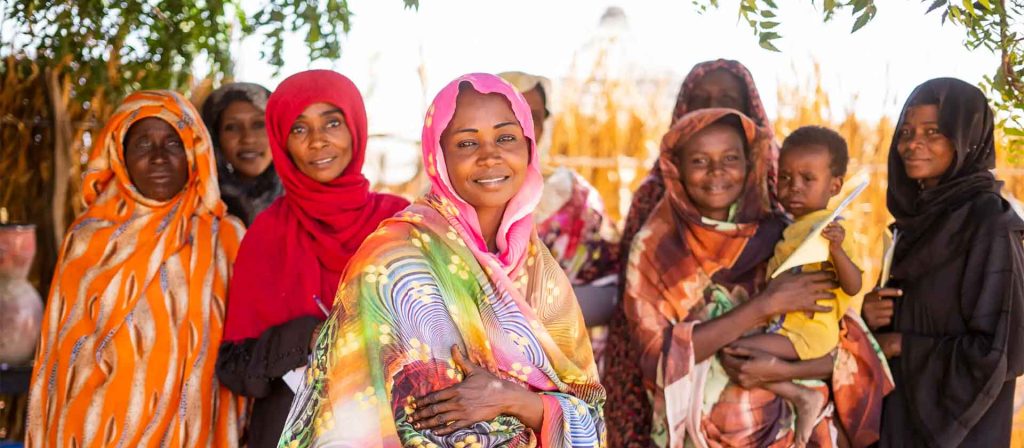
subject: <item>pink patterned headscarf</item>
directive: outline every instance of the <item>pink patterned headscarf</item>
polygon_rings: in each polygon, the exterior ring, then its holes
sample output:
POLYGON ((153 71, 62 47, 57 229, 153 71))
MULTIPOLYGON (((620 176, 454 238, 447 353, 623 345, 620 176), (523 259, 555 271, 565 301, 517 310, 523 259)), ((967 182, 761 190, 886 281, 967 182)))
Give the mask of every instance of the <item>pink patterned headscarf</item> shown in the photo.
POLYGON ((541 175, 530 107, 524 98, 515 88, 499 77, 491 74, 474 73, 464 75, 452 81, 438 93, 426 114, 422 134, 423 161, 432 185, 431 193, 450 201, 459 212, 455 215, 460 225, 456 227, 477 258, 482 261, 488 257, 495 260, 509 273, 520 265, 524 259, 534 230, 533 212, 539 202, 542 193, 543 179, 541 175), (497 236, 498 254, 490 253, 483 238, 475 208, 457 194, 449 178, 441 144, 441 136, 454 115, 460 86, 466 82, 475 90, 483 94, 498 93, 506 98, 530 143, 530 158, 523 186, 507 205, 497 236))

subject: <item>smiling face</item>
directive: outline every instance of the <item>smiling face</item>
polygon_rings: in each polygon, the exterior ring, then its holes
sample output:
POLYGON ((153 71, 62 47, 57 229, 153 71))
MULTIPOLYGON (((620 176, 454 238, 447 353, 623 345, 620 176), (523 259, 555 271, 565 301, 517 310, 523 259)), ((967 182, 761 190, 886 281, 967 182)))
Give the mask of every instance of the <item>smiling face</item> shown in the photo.
POLYGON ((265 127, 264 113, 250 102, 241 100, 231 102, 221 113, 218 132, 219 145, 226 160, 242 178, 255 178, 264 172, 270 165, 272 159, 265 127))
POLYGON ((680 151, 679 166, 681 180, 688 196, 702 216, 721 221, 727 220, 730 207, 738 200, 744 189, 748 168, 743 139, 738 129, 728 124, 716 123, 701 130, 684 143, 680 151))
POLYGON ((909 178, 919 181, 924 189, 937 186, 954 161, 956 153, 953 143, 949 138, 942 134, 939 125, 939 109, 937 105, 919 105, 908 108, 905 114, 904 121, 897 134, 897 151, 903 162, 906 173, 909 178))
POLYGON ((779 164, 778 193, 780 202, 789 213, 798 218, 812 212, 827 208, 830 198, 838 194, 842 188, 843 178, 832 174, 832 157, 827 146, 813 144, 788 148, 781 154, 779 164))
POLYGON ((181 137, 170 124, 160 118, 149 117, 132 124, 124 138, 124 157, 127 170, 132 183, 143 196, 158 201, 168 201, 183 189, 188 180, 188 160, 181 137))
POLYGON ((327 183, 339 177, 348 166, 352 158, 352 136, 345 122, 345 117, 339 108, 329 103, 314 103, 306 108, 293 123, 287 139, 287 147, 288 153, 297 168, 308 177, 321 183, 327 183))
POLYGON ((501 212, 523 185, 529 162, 530 145, 507 99, 498 93, 484 95, 470 88, 459 93, 454 114, 441 138, 441 145, 450 182, 458 195, 477 210, 478 216, 487 212, 501 212))

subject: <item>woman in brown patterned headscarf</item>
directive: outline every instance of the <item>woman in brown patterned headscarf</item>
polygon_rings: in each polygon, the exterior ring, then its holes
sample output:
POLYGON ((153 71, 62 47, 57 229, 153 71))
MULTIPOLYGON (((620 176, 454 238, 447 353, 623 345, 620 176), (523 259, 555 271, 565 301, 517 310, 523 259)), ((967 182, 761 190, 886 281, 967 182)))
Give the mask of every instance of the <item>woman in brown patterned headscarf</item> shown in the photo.
MULTIPOLYGON (((823 311, 814 301, 832 297, 830 274, 820 272, 779 278, 766 285, 766 266, 785 224, 776 202, 769 174, 776 161, 767 132, 736 110, 712 108, 692 112, 679 119, 663 139, 659 163, 666 191, 635 238, 627 259, 623 303, 626 320, 628 357, 610 366, 628 366, 640 379, 640 391, 610 385, 607 412, 611 446, 788 446, 793 443, 793 415, 785 402, 747 378, 745 369, 737 373, 737 365, 765 358, 764 354, 731 350, 727 346, 742 336, 759 330, 779 310, 823 311), (649 415, 632 414, 621 404, 642 403, 652 410, 649 415)), ((810 442, 831 447, 833 434, 841 434, 859 447, 877 440, 880 402, 889 383, 883 363, 863 325, 845 318, 837 355, 797 362, 775 361, 769 371, 774 380, 830 379, 837 419, 823 413, 810 442)), ((830 389, 822 382, 815 390, 827 395, 830 389)))
MULTIPOLYGON (((747 68, 737 61, 720 59, 696 64, 682 83, 672 115, 672 123, 691 111, 713 107, 731 108, 742 112, 761 128, 771 149, 765 156, 777 158, 777 152, 767 115, 751 75, 747 68)), ((651 412, 643 391, 639 373, 632 362, 634 355, 628 342, 629 334, 624 313, 620 308, 611 319, 606 349, 606 370, 601 379, 608 387, 611 395, 622 393, 621 400, 612 399, 608 403, 616 403, 614 408, 609 406, 609 425, 621 424, 622 431, 611 430, 608 434, 613 446, 619 437, 635 440, 639 446, 647 446, 643 442, 650 431, 649 425, 651 412)), ((628 254, 634 238, 664 195, 665 185, 659 163, 655 162, 649 174, 635 193, 623 229, 619 253, 624 257, 628 254)), ((774 177, 774 163, 769 163, 766 174, 769 180, 774 177)), ((620 285, 624 285, 624 278, 620 278, 620 285)))

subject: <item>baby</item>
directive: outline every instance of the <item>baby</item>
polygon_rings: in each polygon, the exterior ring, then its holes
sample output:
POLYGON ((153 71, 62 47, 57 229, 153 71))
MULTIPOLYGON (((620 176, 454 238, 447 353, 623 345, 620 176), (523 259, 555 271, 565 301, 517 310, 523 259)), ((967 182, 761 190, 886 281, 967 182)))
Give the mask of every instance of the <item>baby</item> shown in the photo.
MULTIPOLYGON (((794 220, 786 229, 768 265, 767 275, 771 275, 809 235, 810 231, 832 212, 827 208, 829 200, 840 192, 846 172, 848 159, 847 144, 839 134, 827 128, 815 126, 805 126, 796 130, 786 138, 780 151, 778 193, 781 204, 794 220)), ((832 352, 838 344, 839 323, 849 306, 851 297, 861 290, 862 272, 849 256, 849 247, 843 227, 838 220, 828 224, 821 235, 829 242, 830 262, 837 275, 840 289, 835 291, 836 303, 822 304, 833 307, 829 313, 792 313, 781 316, 773 322, 767 333, 746 337, 735 342, 731 346, 760 350, 788 360, 804 360, 820 358, 832 352)), ((827 401, 827 397, 812 389, 790 382, 775 382, 763 387, 791 402, 796 412, 796 446, 803 446, 810 436, 827 401)), ((797 268, 805 272, 822 270, 822 262, 797 268)))

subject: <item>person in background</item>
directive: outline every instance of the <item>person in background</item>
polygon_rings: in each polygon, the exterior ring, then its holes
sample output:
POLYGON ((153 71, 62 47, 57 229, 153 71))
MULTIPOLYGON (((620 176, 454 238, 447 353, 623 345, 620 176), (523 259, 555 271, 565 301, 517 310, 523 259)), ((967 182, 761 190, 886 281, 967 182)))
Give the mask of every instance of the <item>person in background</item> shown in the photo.
POLYGON ((217 362, 217 375, 227 388, 254 400, 247 432, 247 442, 250 447, 276 446, 295 392, 283 378, 290 372, 306 366, 317 329, 330 312, 341 275, 355 251, 380 222, 404 208, 409 202, 396 196, 372 193, 362 171, 367 139, 367 121, 362 97, 354 84, 341 74, 326 70, 312 70, 296 74, 284 80, 267 102, 266 125, 276 169, 286 193, 255 219, 240 249, 228 302, 225 334, 217 362))
MULTIPOLYGON (((566 167, 551 168, 542 166, 544 181, 544 193, 535 212, 539 236, 565 271, 576 292, 588 324, 592 343, 599 369, 603 369, 602 356, 607 336, 607 322, 615 303, 619 265, 618 233, 614 223, 606 213, 599 192, 577 173, 566 167)), ((550 116, 549 97, 552 93, 551 82, 546 78, 519 72, 505 72, 498 75, 510 83, 520 91, 530 106, 537 141, 541 142, 539 152, 543 161, 548 148, 543 142, 546 121, 550 116)))
POLYGON ((256 215, 268 207, 284 190, 272 164, 272 158, 265 125, 265 110, 270 91, 258 84, 236 82, 226 84, 212 92, 202 104, 202 117, 212 137, 217 166, 222 199, 227 205, 229 213, 242 219, 246 226, 251 226, 256 215))
POLYGON ((224 203, 220 201, 216 167, 210 138, 195 109, 179 94, 167 91, 143 91, 130 94, 115 111, 92 148, 83 183, 83 196, 88 208, 70 227, 62 248, 46 308, 42 334, 32 375, 26 444, 30 446, 233 447, 239 444, 241 400, 221 385, 214 373, 217 349, 221 341, 231 268, 245 230, 240 221, 228 215, 224 203))

